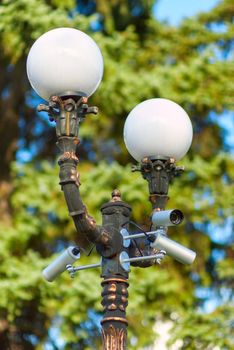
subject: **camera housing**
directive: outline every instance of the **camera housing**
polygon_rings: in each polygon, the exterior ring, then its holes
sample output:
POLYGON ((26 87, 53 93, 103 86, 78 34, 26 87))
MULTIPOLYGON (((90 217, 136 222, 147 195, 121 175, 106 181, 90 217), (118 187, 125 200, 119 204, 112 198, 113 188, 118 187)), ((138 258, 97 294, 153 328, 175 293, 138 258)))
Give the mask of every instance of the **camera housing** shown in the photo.
POLYGON ((153 228, 162 226, 165 227, 170 226, 174 226, 178 225, 183 221, 184 217, 183 212, 177 209, 171 209, 173 210, 160 211, 156 211, 152 214, 152 218, 153 228))
POLYGON ((74 246, 70 246, 64 251, 50 264, 42 271, 42 275, 47 281, 52 282, 59 275, 66 270, 66 266, 74 264, 74 262, 80 258, 80 251, 79 247, 74 246))
POLYGON ((176 260, 184 264, 192 264, 196 256, 196 253, 173 240, 169 239, 165 234, 158 233, 156 236, 155 241, 151 243, 151 247, 155 248, 158 250, 162 250, 166 252, 166 254, 172 257, 176 260))

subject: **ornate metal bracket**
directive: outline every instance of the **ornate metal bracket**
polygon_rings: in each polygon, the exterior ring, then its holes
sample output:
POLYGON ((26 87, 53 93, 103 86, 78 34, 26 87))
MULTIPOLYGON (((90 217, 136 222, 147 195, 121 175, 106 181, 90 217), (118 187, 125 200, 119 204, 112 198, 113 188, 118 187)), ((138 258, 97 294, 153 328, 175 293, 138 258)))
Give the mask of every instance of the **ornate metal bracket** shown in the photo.
POLYGON ((175 177, 179 176, 184 171, 184 167, 180 167, 176 166, 174 158, 165 158, 161 157, 157 159, 152 158, 143 158, 140 165, 132 167, 132 171, 138 171, 142 173, 143 178, 147 180, 149 188, 149 192, 150 194, 149 199, 152 203, 153 209, 163 210, 164 209, 169 198, 168 193, 169 185, 175 177))
POLYGON ((64 98, 59 96, 52 96, 49 101, 49 105, 40 104, 37 108, 38 112, 44 111, 48 113, 50 121, 56 121, 56 133, 58 138, 64 136, 69 137, 73 137, 78 138, 79 127, 79 123, 84 120, 85 116, 88 114, 97 114, 99 109, 95 106, 88 106, 88 97, 73 96, 64 98))
POLYGON ((67 96, 63 97, 57 96, 52 96, 49 101, 48 105, 40 104, 37 108, 38 112, 44 111, 48 113, 49 119, 51 121, 56 121, 56 135, 58 140, 57 145, 63 154, 60 158, 61 162, 65 158, 72 158, 78 162, 78 159, 76 155, 77 147, 79 143, 79 124, 85 119, 86 115, 91 114, 97 114, 99 109, 95 106, 88 106, 88 98, 81 96, 67 96))

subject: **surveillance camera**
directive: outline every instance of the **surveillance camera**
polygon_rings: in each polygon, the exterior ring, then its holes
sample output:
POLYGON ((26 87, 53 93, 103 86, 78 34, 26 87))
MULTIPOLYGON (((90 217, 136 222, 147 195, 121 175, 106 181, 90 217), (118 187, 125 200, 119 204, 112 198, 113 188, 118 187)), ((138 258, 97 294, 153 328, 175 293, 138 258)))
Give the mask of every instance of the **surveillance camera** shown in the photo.
POLYGON ((72 265, 74 262, 80 258, 80 250, 78 247, 72 246, 70 247, 69 247, 61 254, 50 264, 45 268, 42 272, 43 277, 48 281, 51 282, 60 274, 66 270, 66 266, 68 265, 72 265))
POLYGON ((183 221, 184 217, 183 213, 180 210, 176 209, 172 209, 174 210, 159 211, 155 211, 152 216, 152 220, 153 226, 154 228, 159 226, 163 226, 167 227, 168 226, 172 226, 180 224, 183 221))
POLYGON ((172 257, 176 260, 184 264, 192 264, 196 256, 195 252, 172 240, 165 236, 164 234, 158 233, 156 236, 155 241, 151 243, 151 247, 155 248, 159 250, 163 250, 167 253, 166 254, 172 257))

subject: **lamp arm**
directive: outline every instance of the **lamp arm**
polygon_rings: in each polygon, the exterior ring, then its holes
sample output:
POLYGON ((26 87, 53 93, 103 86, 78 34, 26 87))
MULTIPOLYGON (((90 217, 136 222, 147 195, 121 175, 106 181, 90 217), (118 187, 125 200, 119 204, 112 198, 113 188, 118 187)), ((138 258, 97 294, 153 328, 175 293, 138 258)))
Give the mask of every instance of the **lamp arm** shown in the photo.
POLYGON ((78 234, 77 240, 77 244, 84 249, 92 243, 96 245, 98 244, 104 248, 110 244, 110 235, 102 226, 98 226, 93 218, 88 213, 86 207, 83 203, 80 195, 79 188, 80 184, 79 175, 77 171, 77 166, 79 161, 76 154, 77 146, 79 143, 79 125, 82 120, 84 120, 86 115, 92 113, 97 114, 97 107, 89 107, 87 104, 88 101, 86 97, 72 95, 63 97, 57 96, 52 96, 49 101, 49 105, 38 105, 38 112, 44 111, 48 113, 50 121, 56 121, 56 127, 57 145, 61 152, 58 162, 60 169, 59 178, 60 176, 60 183, 68 208, 70 216, 72 217, 78 234))
MULTIPOLYGON (((80 183, 79 178, 79 174, 77 171, 78 158, 76 156, 73 152, 65 152, 59 159, 60 172, 59 175, 60 179, 60 183, 67 205, 69 213, 73 220, 78 234, 77 242, 79 246, 85 248, 91 243, 104 245, 108 243, 108 238, 109 236, 107 232, 102 226, 98 226, 95 221, 93 217, 89 215, 85 205, 84 205, 80 194, 79 187, 80 183)), ((59 139, 58 143, 61 141, 59 139)))

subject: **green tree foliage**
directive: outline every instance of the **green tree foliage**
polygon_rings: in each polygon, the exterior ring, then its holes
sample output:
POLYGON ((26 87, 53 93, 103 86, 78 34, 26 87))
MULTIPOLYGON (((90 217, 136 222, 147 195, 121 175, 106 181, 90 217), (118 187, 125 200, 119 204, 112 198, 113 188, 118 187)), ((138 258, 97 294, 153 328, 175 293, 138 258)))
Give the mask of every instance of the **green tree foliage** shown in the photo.
MULTIPOLYGON (((39 100, 28 84, 25 71, 26 55, 34 40, 44 32, 55 27, 68 26, 86 31, 98 42, 104 56, 105 72, 102 84, 89 102, 100 107, 99 118, 90 117, 82 124, 80 153, 81 193, 91 213, 100 222, 99 208, 109 197, 113 188, 120 188, 124 199, 133 206, 133 219, 143 225, 147 225, 147 217, 150 213, 146 183, 137 173, 132 173, 129 164, 132 160, 123 145, 122 132, 124 121, 128 113, 138 103, 151 97, 165 97, 173 100, 185 108, 191 117, 194 128, 194 141, 188 156, 180 163, 186 166, 186 173, 171 186, 169 208, 177 207, 184 211, 187 223, 169 231, 170 237, 197 251, 197 258, 192 267, 183 266, 167 257, 162 265, 146 269, 132 268, 130 279, 128 316, 129 322, 129 349, 139 349, 152 344, 156 335, 153 330, 155 322, 162 320, 172 320, 174 324, 168 349, 179 338, 182 349, 232 349, 234 345, 233 332, 233 284, 234 276, 233 261, 234 251, 230 234, 223 235, 230 228, 234 205, 234 190, 232 180, 234 176, 234 162, 226 147, 224 133, 219 124, 220 113, 233 110, 234 72, 233 57, 233 2, 229 0, 221 1, 210 13, 202 13, 193 18, 185 19, 177 28, 160 22, 153 15, 154 0, 97 1, 25 0, 3 0, 0 5, 0 97, 0 152, 1 156, 0 173, 0 343, 2 349, 44 349, 47 342, 54 349, 64 348, 57 344, 56 331, 63 340, 65 349, 100 349, 100 337, 97 326, 101 314, 99 270, 81 271, 74 282, 65 273, 50 285, 41 279, 40 272, 64 247, 75 241, 76 234, 58 184, 58 168, 55 164, 55 133, 44 115, 38 115, 34 110, 39 100), (203 307, 207 297, 201 298, 199 291, 205 292, 216 300, 218 307, 210 313, 204 313, 203 307), (33 159, 26 165, 19 163, 22 150, 29 152, 33 159), (220 232, 214 236, 212 230, 220 232)), ((96 262, 98 258, 94 253, 90 258, 82 257, 80 264, 96 262)))

